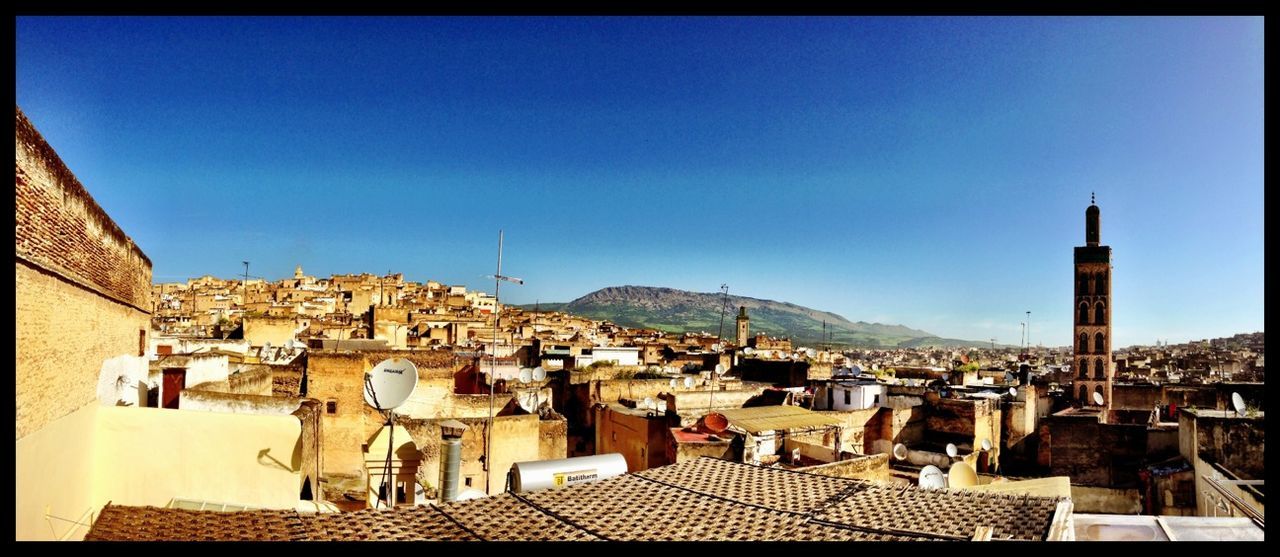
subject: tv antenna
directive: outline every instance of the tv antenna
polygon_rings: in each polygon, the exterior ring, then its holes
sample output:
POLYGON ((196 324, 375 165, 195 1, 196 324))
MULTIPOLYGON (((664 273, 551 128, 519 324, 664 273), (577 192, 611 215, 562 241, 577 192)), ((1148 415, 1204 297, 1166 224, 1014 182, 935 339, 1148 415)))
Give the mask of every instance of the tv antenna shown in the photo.
POLYGON ((388 429, 388 449, 382 481, 382 495, 378 502, 385 502, 388 507, 394 506, 394 484, 391 465, 394 448, 394 410, 404 404, 416 390, 419 377, 417 367, 411 361, 401 358, 391 358, 382 361, 371 370, 365 373, 364 382, 364 399, 367 404, 378 411, 386 411, 387 419, 385 425, 388 429))
POLYGON ((485 481, 486 493, 490 488, 490 461, 494 406, 494 386, 496 382, 497 351, 499 324, 501 312, 499 290, 501 282, 505 281, 520 285, 525 284, 522 279, 502 275, 502 262, 503 230, 500 229, 496 272, 492 276, 495 280, 494 307, 494 324, 491 348, 491 372, 489 376, 489 408, 485 436, 485 444, 483 460, 483 468, 485 472, 485 481))

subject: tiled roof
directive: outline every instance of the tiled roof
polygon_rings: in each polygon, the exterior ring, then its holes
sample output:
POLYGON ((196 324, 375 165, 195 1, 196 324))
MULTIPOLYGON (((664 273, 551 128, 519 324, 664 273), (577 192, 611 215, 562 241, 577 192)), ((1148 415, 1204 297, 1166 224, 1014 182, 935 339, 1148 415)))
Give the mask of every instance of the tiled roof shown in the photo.
POLYGON ((816 412, 790 405, 777 405, 723 410, 719 412, 729 421, 730 425, 750 433, 791 429, 821 427, 839 425, 841 420, 830 415, 816 412))
POLYGON ((1044 540, 1060 499, 937 490, 830 477, 706 458, 565 488, 455 502, 434 506, 305 515, 290 511, 207 512, 107 505, 87 536, 88 540, 497 540, 560 541, 623 540, 823 540, 831 541, 892 540, 968 540, 980 525, 993 528, 992 539, 1044 540))

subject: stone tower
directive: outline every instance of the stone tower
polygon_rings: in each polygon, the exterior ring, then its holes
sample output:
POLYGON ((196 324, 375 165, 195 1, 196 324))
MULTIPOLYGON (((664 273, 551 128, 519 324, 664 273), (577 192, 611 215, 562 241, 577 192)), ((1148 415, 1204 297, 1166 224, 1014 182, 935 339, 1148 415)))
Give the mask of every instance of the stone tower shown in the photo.
POLYGON ((736 340, 737 347, 746 347, 749 336, 749 317, 747 316, 745 306, 740 306, 740 310, 736 320, 737 329, 736 340))
POLYGON ((1095 406, 1094 392, 1103 396, 1103 422, 1107 419, 1111 407, 1113 372, 1111 360, 1111 314, 1110 295, 1111 247, 1100 244, 1100 212, 1091 195, 1091 204, 1086 210, 1086 245, 1074 248, 1075 290, 1073 309, 1074 321, 1074 354, 1073 365, 1075 372, 1074 397, 1086 406, 1095 406))

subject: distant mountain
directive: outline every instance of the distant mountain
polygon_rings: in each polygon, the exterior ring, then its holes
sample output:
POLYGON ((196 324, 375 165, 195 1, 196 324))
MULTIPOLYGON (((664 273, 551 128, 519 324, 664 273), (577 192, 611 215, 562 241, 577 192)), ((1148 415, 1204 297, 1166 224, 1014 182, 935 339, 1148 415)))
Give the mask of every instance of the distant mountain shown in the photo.
MULTIPOLYGON (((735 334, 735 320, 740 306, 746 306, 752 335, 762 331, 772 336, 790 337, 796 345, 813 345, 827 341, 823 339, 823 321, 826 321, 831 343, 864 347, 988 346, 983 342, 940 338, 928 332, 903 326, 850 321, 839 315, 784 302, 730 295, 724 313, 724 337, 732 339, 735 334)), ((714 293, 698 293, 668 288, 639 286, 621 286, 603 288, 567 303, 539 303, 537 308, 544 311, 561 311, 594 319, 605 320, 630 328, 650 328, 671 332, 717 332, 720 327, 722 295, 714 293)), ((519 306, 532 311, 534 305, 519 306)))

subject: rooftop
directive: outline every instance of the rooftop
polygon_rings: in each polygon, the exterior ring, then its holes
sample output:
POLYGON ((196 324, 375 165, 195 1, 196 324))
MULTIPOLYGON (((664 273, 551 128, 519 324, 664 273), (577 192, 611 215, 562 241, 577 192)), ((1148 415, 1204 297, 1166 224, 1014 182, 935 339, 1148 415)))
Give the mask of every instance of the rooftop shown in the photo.
POLYGON ((1070 511, 1066 499, 938 490, 867 482, 757 466, 710 458, 699 459, 565 488, 447 503, 443 505, 309 515, 283 509, 221 512, 106 505, 85 540, 506 540, 617 541, 660 540, 970 540, 980 526, 993 528, 992 539, 1048 540, 1061 510, 1070 511))

